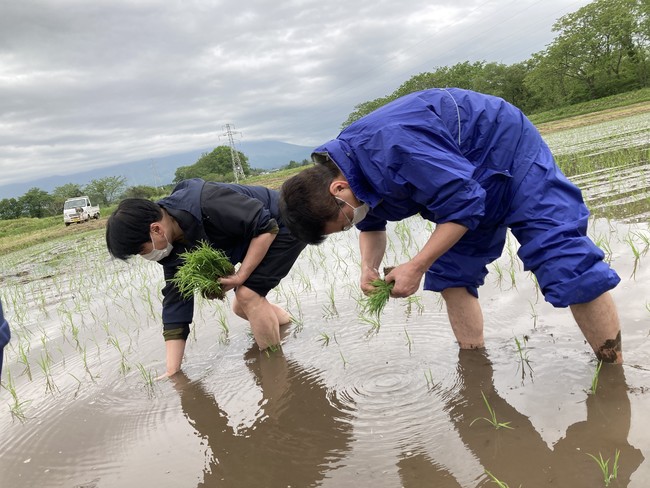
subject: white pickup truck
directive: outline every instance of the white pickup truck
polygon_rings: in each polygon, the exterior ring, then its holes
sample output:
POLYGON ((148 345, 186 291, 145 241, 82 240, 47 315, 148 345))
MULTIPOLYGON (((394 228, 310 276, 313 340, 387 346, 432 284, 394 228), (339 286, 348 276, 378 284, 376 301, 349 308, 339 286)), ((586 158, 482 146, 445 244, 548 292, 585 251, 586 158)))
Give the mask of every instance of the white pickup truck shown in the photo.
POLYGON ((67 199, 64 204, 63 215, 65 225, 68 226, 72 223, 86 222, 92 218, 99 219, 100 215, 100 210, 98 206, 92 206, 88 196, 83 196, 67 199))

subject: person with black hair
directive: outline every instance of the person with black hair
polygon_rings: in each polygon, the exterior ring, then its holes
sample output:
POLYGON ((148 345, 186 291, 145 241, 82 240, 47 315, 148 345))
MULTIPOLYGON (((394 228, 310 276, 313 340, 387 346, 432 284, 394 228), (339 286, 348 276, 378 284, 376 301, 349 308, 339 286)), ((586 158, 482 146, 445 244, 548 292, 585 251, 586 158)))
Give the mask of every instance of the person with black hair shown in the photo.
POLYGON ((280 210, 287 225, 297 238, 316 245, 329 234, 350 229, 354 224, 360 231, 361 289, 370 294, 386 249, 386 221, 399 221, 418 214, 436 224, 430 238, 412 259, 394 268, 384 279, 393 283, 392 297, 408 297, 417 291, 424 276, 424 289, 442 293, 452 329, 461 348, 484 348, 483 319, 477 293, 488 272, 487 265, 501 256, 509 229, 521 245, 517 253, 527 270, 533 271, 546 300, 556 307, 569 307, 582 332, 598 358, 607 362, 622 362, 621 333, 617 311, 610 292, 621 280, 604 259, 604 253, 587 235, 589 213, 579 189, 564 176, 538 131, 519 109, 497 97, 466 90, 453 88, 422 90, 397 99, 354 122, 331 141, 315 149, 312 157, 317 164, 286 180, 281 189, 280 210))
POLYGON ((134 255, 162 264, 166 283, 163 289, 163 334, 166 344, 166 376, 172 375, 180 370, 193 313, 193 299, 184 298, 172 280, 182 263, 181 254, 192 249, 203 241, 224 252, 232 263, 239 266, 235 274, 218 279, 224 292, 234 289, 233 311, 239 316, 249 321, 257 345, 261 350, 280 343, 279 325, 290 323, 290 313, 266 299, 266 294, 286 276, 305 245, 292 236, 280 218, 277 192, 263 187, 209 182, 196 178, 180 182, 169 196, 157 202, 134 198, 122 200, 107 222, 106 233, 107 248, 113 257, 124 260, 134 255))

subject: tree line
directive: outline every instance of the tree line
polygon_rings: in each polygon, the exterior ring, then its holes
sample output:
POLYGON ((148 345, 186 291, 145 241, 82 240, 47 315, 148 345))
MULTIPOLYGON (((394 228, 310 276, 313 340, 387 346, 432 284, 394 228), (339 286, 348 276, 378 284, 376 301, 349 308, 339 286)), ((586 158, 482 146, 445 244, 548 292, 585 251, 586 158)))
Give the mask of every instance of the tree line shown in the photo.
POLYGON ((133 196, 148 198, 160 192, 157 188, 145 186, 137 186, 127 187, 126 180, 123 176, 112 176, 103 178, 95 179, 83 186, 75 183, 67 183, 56 188, 50 193, 36 187, 32 188, 19 198, 7 198, 0 200, 0 220, 11 220, 25 217, 40 218, 61 214, 65 200, 69 198, 88 195, 93 205, 108 206, 122 198, 133 196))
POLYGON ((389 95, 358 104, 343 124, 343 128, 365 115, 387 103, 409 93, 429 88, 455 87, 469 89, 501 97, 518 107, 528 115, 561 107, 647 87, 650 80, 650 0, 596 0, 591 3, 558 19, 552 27, 557 36, 544 50, 534 54, 529 60, 511 65, 482 61, 471 63, 467 61, 448 67, 438 67, 434 71, 421 73, 412 77, 389 95))
MULTIPOLYGON (((112 176, 93 180, 86 185, 67 183, 57 187, 50 193, 36 187, 32 188, 19 198, 7 198, 0 200, 0 220, 11 220, 25 217, 34 218, 42 218, 61 214, 65 199, 87 195, 94 205, 109 206, 125 198, 154 198, 172 189, 144 185, 128 186, 123 176, 112 176)), ((231 151, 229 146, 219 146, 209 153, 202 154, 194 164, 177 168, 173 182, 174 184, 186 179, 199 177, 209 181, 231 182, 235 180, 232 165, 231 151)), ((245 155, 238 151, 240 163, 245 177, 262 173, 264 170, 251 168, 245 155)), ((306 159, 301 162, 291 161, 280 169, 293 168, 310 164, 306 159)))

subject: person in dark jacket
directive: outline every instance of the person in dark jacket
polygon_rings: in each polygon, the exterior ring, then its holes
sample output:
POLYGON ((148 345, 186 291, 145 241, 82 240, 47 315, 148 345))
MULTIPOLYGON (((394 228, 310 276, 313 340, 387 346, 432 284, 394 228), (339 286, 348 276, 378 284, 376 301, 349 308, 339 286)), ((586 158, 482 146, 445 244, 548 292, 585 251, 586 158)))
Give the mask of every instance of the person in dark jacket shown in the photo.
POLYGON ((312 157, 317 164, 286 181, 282 186, 280 206, 285 222, 296 237, 313 244, 321 242, 326 235, 356 226, 360 230, 361 286, 365 294, 372 291, 371 281, 379 277, 378 268, 386 250, 386 221, 398 221, 417 214, 437 224, 425 246, 409 261, 391 271, 384 279, 394 283, 392 297, 407 297, 417 291, 424 275, 424 289, 442 292, 453 331, 461 348, 482 348, 484 344, 482 312, 478 300, 478 287, 484 283, 488 264, 501 255, 509 228, 521 245, 518 254, 527 270, 533 271, 546 300, 556 307, 569 307, 597 357, 607 362, 622 362, 620 326, 615 306, 609 292, 621 280, 603 259, 605 255, 586 235, 589 214, 579 189, 562 174, 536 128, 516 107, 496 97, 456 88, 424 90, 401 97, 353 123, 333 139, 315 150, 312 157))
POLYGON ((157 202, 141 199, 123 199, 107 222, 106 241, 111 256, 124 260, 134 255, 158 262, 163 266, 166 283, 163 289, 163 334, 166 344, 166 377, 174 374, 180 369, 193 315, 193 299, 184 299, 171 280, 182 263, 179 255, 194 248, 201 241, 206 241, 213 247, 224 251, 233 264, 241 263, 233 275, 219 279, 223 291, 236 290, 232 309, 237 315, 249 321, 256 342, 261 350, 280 343, 279 326, 290 322, 290 315, 280 307, 267 301, 266 296, 289 271, 305 245, 291 235, 278 216, 278 192, 263 187, 209 182, 197 178, 180 182, 169 196, 157 202))
POLYGON ((9 343, 11 335, 9 325, 7 321, 5 320, 1 301, 0 302, 0 378, 1 376, 3 361, 3 351, 5 346, 9 343))

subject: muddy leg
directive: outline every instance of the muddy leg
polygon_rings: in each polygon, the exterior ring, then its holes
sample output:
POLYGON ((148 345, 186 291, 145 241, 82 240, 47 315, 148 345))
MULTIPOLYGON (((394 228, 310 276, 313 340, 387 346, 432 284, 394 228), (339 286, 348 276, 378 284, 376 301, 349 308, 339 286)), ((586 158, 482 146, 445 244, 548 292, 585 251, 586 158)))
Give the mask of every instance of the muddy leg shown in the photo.
POLYGON ((483 315, 477 298, 472 295, 463 287, 461 288, 449 288, 443 291, 442 295, 446 303, 447 311, 451 326, 457 341, 461 349, 476 349, 484 347, 483 324, 483 315))
POLYGON ((598 359, 606 362, 619 364, 623 362, 620 325, 615 305, 610 294, 607 292, 590 302, 571 305, 570 307, 574 317, 583 334, 595 353, 598 359))

